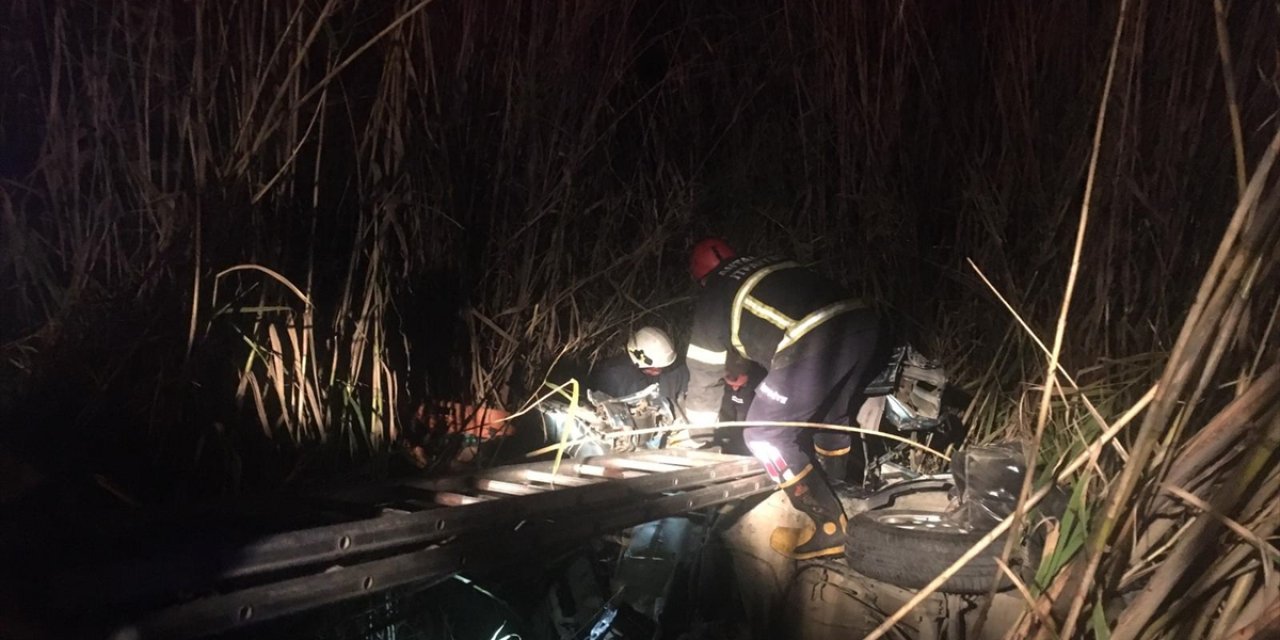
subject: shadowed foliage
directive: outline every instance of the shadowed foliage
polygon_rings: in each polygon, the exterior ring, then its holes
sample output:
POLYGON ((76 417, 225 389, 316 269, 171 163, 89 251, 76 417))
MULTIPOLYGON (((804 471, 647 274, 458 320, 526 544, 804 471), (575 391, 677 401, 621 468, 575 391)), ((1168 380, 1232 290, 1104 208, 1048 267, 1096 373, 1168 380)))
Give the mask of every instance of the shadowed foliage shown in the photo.
POLYGON ((558 359, 610 354, 639 323, 657 323, 683 338, 693 287, 684 271, 687 246, 709 232, 751 251, 796 253, 896 315, 901 332, 944 360, 974 400, 966 415, 975 442, 1032 434, 1047 356, 966 261, 970 260, 1047 346, 1063 300, 1090 159, 1096 149, 1096 180, 1060 362, 1075 383, 1059 382, 1038 456, 1049 463, 1080 452, 1160 379, 1161 391, 1136 428, 1071 480, 1088 479, 1092 540, 1044 591, 1064 605, 1048 615, 1070 627, 1088 606, 1095 624, 1184 638, 1224 631, 1273 605, 1277 587, 1261 571, 1272 566, 1280 479, 1276 472, 1277 181, 1265 158, 1277 114, 1277 11, 1271 3, 1190 1, 1112 3, 960 1, 803 2, 286 0, 163 2, 14 0, 0 10, 0 254, 3 446, 44 477, 99 477, 145 503, 262 490, 387 458, 422 402, 457 400, 520 409, 558 359), (1251 540, 1158 487, 1171 481, 1256 535, 1251 540), (1169 587, 1135 605, 1113 598, 1151 580, 1169 587), (1110 98, 1100 103, 1118 24, 1110 98), (1188 595, 1151 618, 1168 593, 1188 595), (1136 496, 1136 510, 1104 509, 1136 496), (1094 145, 1098 110, 1108 122, 1094 145))

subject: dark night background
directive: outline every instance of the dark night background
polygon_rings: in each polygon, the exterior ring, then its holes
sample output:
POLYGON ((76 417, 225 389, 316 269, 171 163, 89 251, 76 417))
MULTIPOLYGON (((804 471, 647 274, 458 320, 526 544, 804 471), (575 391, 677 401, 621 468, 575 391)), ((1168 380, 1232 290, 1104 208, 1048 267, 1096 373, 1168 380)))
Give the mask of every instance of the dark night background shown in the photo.
MULTIPOLYGON (((121 0, 8 0, 0 10, 0 454, 3 500, 168 504, 255 494, 340 473, 382 474, 423 401, 456 400, 520 409, 559 356, 582 360, 613 353, 631 328, 652 322, 683 338, 693 287, 685 273, 686 249, 709 233, 749 251, 790 253, 808 260, 897 317, 899 329, 944 361, 975 399, 969 418, 976 441, 1029 433, 1045 358, 966 262, 972 259, 1040 336, 1051 339, 1067 278, 1112 42, 1123 24, 1063 362, 1109 416, 1120 413, 1158 377, 1248 178, 1276 128, 1280 19, 1274 2, 1226 2, 1221 40, 1211 0, 1129 1, 1080 1, 741 1, 339 0, 136 2, 121 0), (1237 167, 1230 104, 1238 105, 1243 172, 1237 167)), ((1272 360, 1277 273, 1269 260, 1259 263, 1253 294, 1222 347, 1222 368, 1238 373, 1272 360)), ((1053 454, 1072 448, 1079 412, 1057 405, 1043 448, 1053 454)))
MULTIPOLYGON (((1038 328, 1050 327, 1065 276, 1117 5, 1079 2, 799 3, 371 3, 159 3, 18 1, 5 12, 3 103, 5 431, 17 455, 74 474, 101 472, 155 500, 155 478, 178 479, 178 494, 255 487, 317 446, 360 451, 422 396, 472 397, 517 406, 560 349, 598 348, 641 319, 682 330, 684 249, 711 232, 754 251, 795 252, 908 318, 912 331, 976 375, 992 365, 1010 370, 990 390, 1007 392, 1025 348, 997 346, 1018 336, 963 261, 972 258, 1038 328), (259 270, 215 275, 241 263, 267 266, 309 296, 311 308, 259 270), (354 59, 355 49, 414 8, 418 10, 354 59)), ((1210 2, 1136 3, 1120 53, 1079 299, 1066 358, 1074 367, 1164 349, 1236 198, 1230 129, 1210 2)), ((1276 107, 1274 6, 1239 2, 1228 20, 1244 131, 1256 132, 1276 107)), ((1259 136, 1247 135, 1246 158, 1259 153, 1259 136)))

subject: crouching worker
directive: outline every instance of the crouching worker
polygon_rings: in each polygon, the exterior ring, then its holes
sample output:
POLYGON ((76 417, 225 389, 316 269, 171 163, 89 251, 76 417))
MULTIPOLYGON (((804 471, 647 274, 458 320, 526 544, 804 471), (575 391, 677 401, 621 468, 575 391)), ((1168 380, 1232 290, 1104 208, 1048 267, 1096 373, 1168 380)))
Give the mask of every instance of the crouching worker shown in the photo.
MULTIPOLYGON (((658 398, 669 403, 676 419, 682 421, 683 407, 689 376, 688 370, 667 333, 655 327, 645 326, 633 333, 626 344, 626 354, 605 360, 596 366, 588 377, 588 388, 605 393, 614 398, 623 398, 646 390, 656 384, 658 398)), ((702 443, 692 436, 689 430, 681 428, 667 436, 666 446, 685 447, 697 447, 702 443)))
MULTIPOLYGON (((730 351, 762 366, 765 371, 745 416, 746 421, 847 423, 869 373, 873 375, 879 328, 876 315, 831 282, 796 263, 778 258, 738 257, 724 241, 709 239, 697 243, 691 256, 691 276, 704 286, 695 305, 691 340, 685 357, 691 374, 685 410, 692 425, 713 423, 721 406, 723 389, 721 379, 730 351)), ((797 509, 814 522, 806 528, 778 527, 770 540, 774 549, 797 560, 842 554, 846 519, 822 468, 814 465, 803 443, 809 430, 790 427, 748 426, 744 430, 746 445, 797 509)), ((850 451, 850 433, 827 430, 810 434, 822 466, 842 467, 850 451)))
POLYGON ((682 403, 688 381, 688 371, 683 362, 678 362, 678 355, 667 333, 655 327, 645 326, 633 333, 626 344, 626 354, 604 360, 593 368, 588 378, 588 388, 603 392, 615 398, 630 396, 657 384, 659 397, 669 400, 677 407, 682 403))

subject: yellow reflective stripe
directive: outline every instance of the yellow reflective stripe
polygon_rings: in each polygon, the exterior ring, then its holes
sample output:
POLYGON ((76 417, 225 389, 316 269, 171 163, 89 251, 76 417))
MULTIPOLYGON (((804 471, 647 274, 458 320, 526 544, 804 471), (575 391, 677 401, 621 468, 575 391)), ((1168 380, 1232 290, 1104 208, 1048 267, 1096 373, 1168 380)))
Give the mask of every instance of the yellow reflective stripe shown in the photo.
POLYGON ((748 296, 744 301, 744 308, 784 331, 792 327, 797 322, 783 313, 768 305, 753 296, 748 296))
POLYGON ((779 352, 792 345, 809 332, 824 322, 840 314, 867 307, 861 300, 847 300, 826 306, 808 315, 800 321, 784 331, 784 335, 777 348, 779 352))
POLYGON ((712 351, 690 343, 687 349, 686 358, 693 361, 711 365, 725 365, 727 357, 727 351, 712 351))
POLYGON ((746 350, 739 337, 742 311, 746 302, 755 286, 768 275, 781 270, 798 267, 799 265, 792 261, 786 261, 765 267, 754 273, 740 286, 735 296, 731 310, 731 341, 735 349, 745 358, 747 357, 746 350))
POLYGON ((782 482, 778 486, 779 489, 785 489, 797 483, 807 476, 813 469, 813 465, 809 464, 804 467, 804 469, 793 477, 782 482))
POLYGON ((851 447, 846 447, 835 450, 827 450, 815 445, 815 452, 821 455, 829 457, 837 457, 849 454, 851 450, 851 447))

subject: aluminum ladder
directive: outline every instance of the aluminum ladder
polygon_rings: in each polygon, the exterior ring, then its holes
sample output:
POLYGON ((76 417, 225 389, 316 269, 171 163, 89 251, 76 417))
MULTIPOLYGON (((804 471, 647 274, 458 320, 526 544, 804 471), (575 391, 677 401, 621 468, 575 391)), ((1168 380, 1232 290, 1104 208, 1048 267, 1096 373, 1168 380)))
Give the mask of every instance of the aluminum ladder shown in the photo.
POLYGON ((553 474, 552 461, 497 467, 468 475, 433 479, 410 479, 325 494, 315 502, 332 513, 356 511, 369 516, 231 542, 215 539, 184 541, 142 556, 53 573, 49 593, 69 610, 113 612, 105 624, 116 638, 184 638, 226 633, 352 598, 407 585, 430 585, 462 571, 471 574, 528 561, 538 553, 665 517, 698 510, 772 491, 774 487, 755 459, 703 450, 649 450, 564 461, 553 474))

